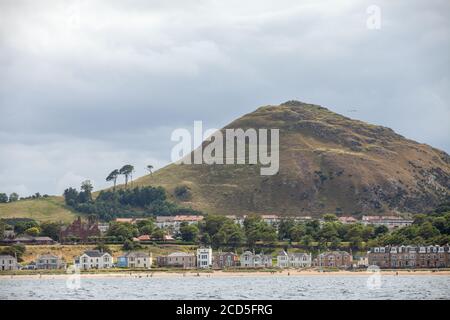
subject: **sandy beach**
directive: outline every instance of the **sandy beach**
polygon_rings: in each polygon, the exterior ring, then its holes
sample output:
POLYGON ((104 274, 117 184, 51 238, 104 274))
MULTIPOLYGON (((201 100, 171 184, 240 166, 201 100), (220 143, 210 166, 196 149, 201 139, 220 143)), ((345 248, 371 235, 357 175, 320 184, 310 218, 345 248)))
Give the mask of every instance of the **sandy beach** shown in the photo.
MULTIPOLYGON (((137 271, 127 272, 80 273, 81 278, 151 278, 153 277, 158 278, 177 277, 181 278, 186 277, 204 278, 217 277, 270 277, 307 276, 368 276, 372 272, 364 271, 329 271, 321 272, 317 270, 287 270, 271 272, 265 271, 221 271, 221 270, 209 272, 182 271, 176 272, 153 271, 140 272, 137 271)), ((400 270, 396 271, 390 270, 385 271, 381 270, 380 275, 403 276, 425 275, 446 276, 450 276, 450 270, 435 271, 429 270, 400 270)), ((67 277, 69 274, 4 274, 0 276, 0 280, 13 279, 54 279, 67 277)))

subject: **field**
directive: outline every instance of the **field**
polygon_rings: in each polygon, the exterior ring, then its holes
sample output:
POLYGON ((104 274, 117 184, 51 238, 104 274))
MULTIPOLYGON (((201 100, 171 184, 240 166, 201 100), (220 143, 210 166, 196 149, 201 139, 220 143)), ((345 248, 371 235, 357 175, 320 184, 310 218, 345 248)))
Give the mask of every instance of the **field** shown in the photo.
POLYGON ((30 218, 40 222, 49 221, 57 221, 70 222, 74 220, 76 216, 76 214, 64 205, 64 201, 62 197, 50 196, 52 197, 38 199, 22 200, 10 203, 0 203, 0 218, 30 218))

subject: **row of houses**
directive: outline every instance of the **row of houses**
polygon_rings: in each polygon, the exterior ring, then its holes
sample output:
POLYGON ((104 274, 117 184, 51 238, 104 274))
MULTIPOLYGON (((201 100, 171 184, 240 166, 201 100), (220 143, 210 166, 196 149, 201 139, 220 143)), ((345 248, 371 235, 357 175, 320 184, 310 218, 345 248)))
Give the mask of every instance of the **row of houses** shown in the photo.
MULTIPOLYGON (((407 246, 396 246, 374 247, 367 252, 367 256, 361 257, 355 262, 351 253, 344 251, 331 251, 320 253, 313 259, 311 253, 292 253, 281 250, 275 257, 271 255, 246 251, 240 255, 233 252, 213 252, 211 248, 198 248, 196 253, 188 252, 176 252, 156 257, 156 266, 161 267, 173 267, 185 269, 204 268, 222 269, 235 267, 252 268, 298 268, 321 267, 346 269, 353 267, 365 267, 373 265, 383 268, 450 268, 450 245, 415 246, 409 245, 407 246)), ((106 269, 115 267, 124 268, 137 268, 150 269, 153 264, 153 258, 151 253, 141 252, 130 252, 118 257, 115 264, 111 254, 97 250, 88 250, 74 260, 74 265, 84 270, 95 269, 106 269)), ((49 253, 37 256, 37 260, 24 268, 30 269, 61 269, 66 268, 66 263, 61 257, 49 253)), ((14 256, 6 255, 0 255, 0 271, 16 270, 21 267, 14 256)))
POLYGON ((450 267, 450 248, 448 245, 442 246, 437 245, 423 246, 415 246, 410 245, 406 246, 393 246, 377 247, 371 248, 367 255, 368 255, 368 261, 370 265, 375 265, 381 268, 443 268, 450 267))

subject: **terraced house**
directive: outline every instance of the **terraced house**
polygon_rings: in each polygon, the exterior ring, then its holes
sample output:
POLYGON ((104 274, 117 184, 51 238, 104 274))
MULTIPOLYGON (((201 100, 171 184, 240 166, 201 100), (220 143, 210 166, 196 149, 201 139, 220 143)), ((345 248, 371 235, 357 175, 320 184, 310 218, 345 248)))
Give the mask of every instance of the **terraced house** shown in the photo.
POLYGON ((325 267, 348 268, 352 266, 353 260, 352 256, 350 253, 343 251, 332 251, 326 252, 320 254, 314 261, 314 266, 325 267))
POLYGON ((185 269, 194 268, 196 267, 196 258, 195 254, 191 253, 181 252, 175 252, 165 256, 158 256, 157 259, 157 265, 160 267, 177 267, 185 269))
POLYGON ((118 267, 129 268, 137 268, 150 269, 152 264, 152 257, 151 253, 150 255, 144 252, 129 252, 124 255, 117 258, 117 265, 118 267))
POLYGON ((450 266, 449 255, 450 248, 448 245, 442 246, 437 245, 423 246, 418 246, 409 245, 405 246, 395 246, 377 247, 371 248, 368 253, 369 265, 375 265, 381 268, 442 268, 450 266))
POLYGON ((232 252, 218 252, 220 253, 216 253, 213 257, 213 268, 220 268, 235 267, 239 265, 239 256, 236 254, 232 252))

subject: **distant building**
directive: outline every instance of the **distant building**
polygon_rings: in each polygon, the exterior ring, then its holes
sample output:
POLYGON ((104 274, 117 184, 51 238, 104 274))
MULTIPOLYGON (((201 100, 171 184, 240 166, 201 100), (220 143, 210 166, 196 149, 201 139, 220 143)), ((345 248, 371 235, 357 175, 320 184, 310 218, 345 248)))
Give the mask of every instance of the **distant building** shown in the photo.
POLYGON ((179 215, 175 216, 157 216, 156 219, 156 226, 160 228, 165 228, 169 229, 175 233, 179 232, 181 224, 183 223, 192 224, 196 224, 201 221, 202 221, 204 217, 203 216, 195 215, 179 215))
POLYGON ((176 267, 186 269, 195 268, 196 266, 196 257, 193 253, 179 252, 175 252, 165 256, 158 256, 157 259, 157 265, 160 267, 176 267))
POLYGON ((56 243, 54 240, 49 237, 45 236, 45 237, 38 236, 38 237, 27 235, 23 235, 23 236, 12 238, 3 239, 1 242, 4 244, 8 245, 15 244, 38 245, 50 245, 56 243))
POLYGON ((342 217, 338 217, 338 221, 344 224, 352 224, 357 222, 359 221, 355 218, 351 216, 340 216, 342 217))
POLYGON ((16 258, 10 255, 0 255, 0 271, 12 270, 16 270, 18 269, 18 265, 17 260, 16 258))
POLYGON ((62 259, 61 257, 51 254, 43 254, 38 256, 35 263, 36 269, 61 269, 66 267, 66 265, 62 259))
POLYGON ((269 255, 259 254, 255 254, 249 251, 245 251, 241 256, 240 259, 240 263, 241 267, 253 268, 264 267, 272 267, 272 257, 269 255))
POLYGON ((268 224, 272 226, 276 226, 279 222, 280 221, 280 217, 277 215, 261 215, 262 220, 268 224))
POLYGON ((107 233, 107 230, 108 232, 110 226, 109 223, 98 223, 98 229, 100 230, 101 234, 103 234, 107 233))
POLYGON ((239 256, 236 254, 232 252, 220 252, 213 255, 213 268, 220 268, 220 269, 224 268, 235 267, 239 266, 239 256))
POLYGON ((79 266, 82 270, 95 269, 100 269, 111 268, 113 265, 113 258, 110 254, 106 252, 102 252, 98 250, 87 250, 80 256, 75 260, 75 264, 79 266))
POLYGON ((311 267, 311 254, 301 253, 289 253, 289 254, 285 251, 283 250, 278 253, 277 258, 277 267, 282 268, 304 268, 311 267))
POLYGON ((411 224, 415 221, 411 219, 406 219, 401 217, 395 216, 366 216, 366 215, 362 217, 361 222, 365 225, 370 225, 370 224, 378 226, 379 225, 383 225, 387 227, 388 229, 392 229, 404 227, 411 225, 411 224))
POLYGON ((197 267, 200 268, 208 268, 212 267, 212 249, 210 248, 198 248, 197 251, 197 267))
POLYGON ((227 218, 232 220, 235 223, 241 225, 239 226, 244 226, 244 222, 246 217, 246 215, 241 216, 233 215, 226 215, 227 218))
POLYGON ((117 258, 117 266, 119 267, 130 268, 137 268, 150 269, 152 265, 152 256, 153 255, 142 252, 129 252, 117 258))
POLYGON ((296 222, 307 222, 313 220, 311 216, 294 216, 293 219, 296 222))
POLYGON ((344 268, 348 268, 352 267, 353 260, 352 255, 347 252, 343 251, 332 251, 326 252, 320 254, 314 261, 314 265, 320 267, 329 267, 344 268))
POLYGON ((14 230, 4 230, 3 234, 3 238, 6 239, 11 239, 15 238, 16 235, 15 234, 14 230))
POLYGON ((142 221, 148 220, 148 218, 117 218, 116 217, 115 222, 124 223, 136 224, 137 222, 142 221))
POLYGON ((83 222, 79 216, 78 219, 74 221, 71 225, 62 228, 60 232, 60 242, 69 241, 75 239, 84 242, 88 241, 88 237, 97 237, 101 236, 101 232, 98 226, 98 222, 93 218, 89 218, 87 222, 83 222))

